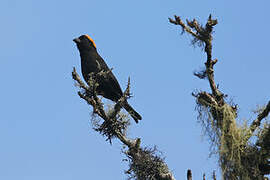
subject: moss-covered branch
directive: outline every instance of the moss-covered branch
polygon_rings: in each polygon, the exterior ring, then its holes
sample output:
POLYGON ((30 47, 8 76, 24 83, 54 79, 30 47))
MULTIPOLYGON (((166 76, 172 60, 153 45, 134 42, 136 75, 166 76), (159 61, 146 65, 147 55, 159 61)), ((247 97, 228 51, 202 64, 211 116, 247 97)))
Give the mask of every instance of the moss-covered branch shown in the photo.
POLYGON ((256 136, 254 132, 261 124, 262 119, 266 117, 270 110, 270 101, 264 110, 259 114, 257 118, 252 124, 250 128, 245 124, 240 125, 237 122, 237 106, 232 102, 225 100, 226 96, 219 90, 214 78, 214 66, 218 61, 212 58, 212 34, 214 26, 218 24, 217 20, 213 20, 210 14, 205 27, 198 23, 195 18, 191 21, 187 20, 185 24, 179 16, 174 16, 174 20, 169 18, 170 23, 181 26, 182 32, 186 32, 193 37, 192 44, 194 45, 203 46, 207 57, 205 63, 205 71, 197 72, 193 74, 201 79, 207 78, 211 89, 211 93, 203 91, 191 94, 196 98, 198 113, 199 111, 198 119, 202 124, 204 131, 208 134, 213 149, 212 153, 218 153, 219 157, 220 166, 223 172, 223 178, 226 180, 236 180, 240 179, 251 180, 261 180, 265 174, 270 173, 269 156, 264 155, 269 152, 270 155, 270 145, 265 145, 269 142, 265 139, 270 132, 268 124, 258 132, 263 135, 257 135, 258 139, 257 145, 251 143, 250 138, 256 136))
POLYGON ((96 80, 97 76, 101 76, 106 75, 106 72, 101 72, 94 75, 90 75, 90 79, 87 85, 82 81, 80 77, 77 73, 74 67, 72 74, 73 79, 77 82, 77 84, 81 90, 78 93, 78 95, 93 107, 93 114, 97 115, 105 121, 101 124, 95 122, 94 125, 95 125, 94 129, 98 132, 105 136, 110 143, 112 143, 112 139, 115 138, 119 139, 128 149, 123 153, 128 157, 129 165, 129 169, 127 173, 131 179, 135 179, 139 180, 143 179, 148 180, 175 180, 172 174, 169 170, 163 158, 156 154, 157 150, 149 148, 141 148, 141 140, 142 139, 138 138, 134 140, 127 137, 125 133, 129 125, 129 121, 126 120, 126 118, 119 115, 122 105, 130 96, 130 80, 128 80, 128 84, 126 89, 123 95, 117 102, 110 110, 106 112, 101 101, 97 95, 95 90, 98 85, 96 80))

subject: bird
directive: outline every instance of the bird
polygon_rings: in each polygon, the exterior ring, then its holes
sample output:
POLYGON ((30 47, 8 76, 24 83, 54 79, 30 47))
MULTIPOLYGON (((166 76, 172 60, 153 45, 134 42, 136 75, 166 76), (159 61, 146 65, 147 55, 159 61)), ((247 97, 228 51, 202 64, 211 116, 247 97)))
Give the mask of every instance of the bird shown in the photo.
MULTIPOLYGON (((102 76, 99 76, 99 78, 97 78, 97 83, 96 92, 97 94, 102 96, 115 102, 116 102, 123 96, 123 92, 116 78, 103 59, 99 54, 97 51, 96 45, 94 41, 89 35, 85 34, 86 35, 82 35, 77 38, 73 39, 73 40, 76 44, 80 54, 81 62, 81 69, 84 80, 88 83, 89 81, 90 75, 91 73, 95 75, 100 72, 106 72, 106 75, 102 76)), ((131 115, 131 117, 136 121, 134 122, 138 123, 138 121, 142 119, 141 115, 134 110, 128 103, 126 99, 121 106, 131 115)))

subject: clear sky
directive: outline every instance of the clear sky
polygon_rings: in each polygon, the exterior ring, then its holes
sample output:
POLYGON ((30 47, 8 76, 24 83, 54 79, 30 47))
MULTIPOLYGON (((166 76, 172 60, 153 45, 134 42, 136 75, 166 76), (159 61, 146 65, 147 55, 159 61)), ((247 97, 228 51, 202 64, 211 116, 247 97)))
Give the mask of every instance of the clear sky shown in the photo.
POLYGON ((0 179, 9 180, 53 180, 126 179, 124 172, 127 168, 127 163, 122 161, 121 145, 116 139, 111 147, 101 135, 93 131, 89 123, 92 108, 79 98, 70 73, 75 66, 80 73, 80 64, 79 53, 72 39, 87 32, 95 41, 99 52, 113 71, 122 87, 126 86, 128 76, 131 76, 131 90, 134 96, 129 102, 144 118, 139 124, 132 124, 129 133, 130 137, 141 137, 144 145, 156 145, 163 153, 170 168, 177 179, 186 179, 186 169, 192 169, 194 179, 201 179, 203 172, 209 177, 213 170, 218 170, 216 158, 208 158, 209 143, 201 137, 201 128, 196 119, 195 100, 190 94, 195 90, 209 90, 207 81, 200 80, 192 75, 193 71, 203 66, 205 55, 200 49, 190 46, 190 36, 180 36, 180 28, 169 23, 167 18, 177 14, 184 18, 195 18, 205 23, 209 14, 218 19, 219 24, 215 27, 213 57, 220 60, 215 66, 216 80, 222 90, 240 106, 240 119, 252 119, 251 111, 258 104, 263 104, 270 100, 269 68, 270 64, 269 44, 270 40, 269 32, 270 0, 251 1, 213 0, 196 1, 192 0, 173 0, 169 1, 159 0, 139 0, 135 1, 123 0, 114 1, 96 0, 57 1, 53 0, 40 1, 32 0, 1 0, 0 5, 0 50, 0 77, 1 81, 0 106, 0 179))

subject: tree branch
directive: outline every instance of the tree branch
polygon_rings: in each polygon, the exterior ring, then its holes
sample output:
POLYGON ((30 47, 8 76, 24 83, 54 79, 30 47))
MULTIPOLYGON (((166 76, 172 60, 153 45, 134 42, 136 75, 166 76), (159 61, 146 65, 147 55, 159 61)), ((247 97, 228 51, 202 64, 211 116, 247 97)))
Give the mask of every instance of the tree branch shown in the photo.
MULTIPOLYGON (((93 113, 96 114, 104 120, 103 124, 94 130, 96 130, 107 137, 111 144, 111 138, 115 137, 119 139, 122 143, 128 147, 128 151, 125 154, 129 156, 137 164, 146 159, 151 161, 153 160, 152 165, 158 165, 162 167, 167 167, 167 166, 159 157, 155 156, 152 151, 146 150, 141 147, 141 139, 139 138, 133 140, 129 138, 123 133, 124 129, 122 128, 127 128, 125 121, 118 120, 117 116, 122 108, 122 104, 130 97, 130 78, 128 79, 128 83, 127 87, 122 96, 116 103, 113 108, 113 112, 107 113, 105 111, 103 105, 101 101, 98 97, 95 91, 98 85, 96 81, 97 76, 105 76, 107 72, 102 72, 95 74, 91 74, 89 79, 88 86, 82 81, 80 77, 77 73, 75 68, 73 68, 72 77, 78 83, 77 85, 83 90, 78 92, 78 95, 83 99, 90 105, 93 107, 93 113), (157 162, 154 161, 155 157, 157 160, 157 162)), ((157 171, 155 175, 157 177, 161 180, 175 180, 171 172, 165 169, 165 171, 157 171)))
POLYGON ((217 102, 222 105, 224 104, 223 95, 218 89, 215 82, 214 77, 214 71, 213 66, 217 63, 217 59, 212 60, 212 42, 213 36, 212 38, 213 27, 219 22, 215 19, 213 20, 210 15, 206 24, 205 27, 201 26, 194 18, 191 22, 187 20, 187 24, 184 23, 179 16, 174 16, 175 20, 169 18, 169 22, 176 25, 180 25, 182 27, 182 31, 186 31, 194 37, 194 40, 191 42, 194 44, 198 42, 200 47, 201 44, 205 47, 204 50, 207 55, 207 59, 205 63, 206 70, 206 74, 212 91, 212 94, 217 98, 217 102))
POLYGON ((257 119, 254 120, 250 127, 251 132, 253 133, 256 129, 257 128, 260 126, 262 119, 263 119, 268 116, 268 115, 270 111, 270 100, 267 105, 263 111, 262 112, 258 114, 257 119))
MULTIPOLYGON (((225 102, 225 95, 219 90, 214 78, 214 66, 218 60, 216 59, 212 60, 212 42, 213 38, 212 35, 214 26, 218 23, 217 20, 213 20, 210 14, 205 26, 200 25, 195 19, 191 21, 187 21, 186 25, 178 16, 174 16, 175 20, 169 19, 170 23, 181 26, 182 32, 187 32, 193 37, 192 44, 194 45, 203 46, 207 57, 205 64, 206 70, 194 73, 194 75, 201 79, 205 79, 207 77, 211 89, 211 93, 209 93, 202 91, 198 93, 191 93, 197 100, 198 120, 201 121, 203 128, 208 135, 211 142, 214 147, 212 152, 219 152, 219 160, 224 180, 225 179, 262 179, 263 175, 269 171, 264 171, 262 167, 269 167, 269 158, 265 154, 269 154, 267 148, 263 148, 257 149, 257 146, 250 144, 250 138, 253 135, 256 128, 260 126, 262 119, 269 115, 270 109, 270 100, 266 107, 253 122, 249 128, 244 128, 239 126, 236 121, 237 115, 237 105, 235 105, 231 102, 225 102)), ((269 147, 269 141, 265 141, 266 138, 269 132, 269 125, 262 129, 261 134, 263 131, 266 135, 258 137, 258 144, 263 144, 263 147, 269 147)), ((213 179, 217 179, 214 172, 213 179)))
POLYGON ((192 29, 185 25, 185 24, 181 19, 180 17, 175 15, 174 18, 176 19, 174 20, 170 18, 169 17, 169 22, 176 25, 180 25, 181 26, 183 30, 182 32, 186 31, 187 32, 189 33, 194 37, 199 39, 200 37, 193 31, 192 30, 192 29))

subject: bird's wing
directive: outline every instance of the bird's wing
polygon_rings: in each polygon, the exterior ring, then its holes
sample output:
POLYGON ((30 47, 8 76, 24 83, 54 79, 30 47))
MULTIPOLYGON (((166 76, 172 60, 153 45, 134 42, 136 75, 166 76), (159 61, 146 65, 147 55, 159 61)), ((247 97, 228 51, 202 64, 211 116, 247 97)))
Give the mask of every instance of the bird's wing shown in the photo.
POLYGON ((101 68, 101 70, 107 71, 106 78, 103 80, 107 83, 106 84, 110 86, 110 89, 116 93, 119 97, 119 98, 121 97, 123 93, 119 84, 116 78, 110 69, 105 62, 101 56, 98 56, 96 61, 97 61, 98 66, 102 67, 101 68))

